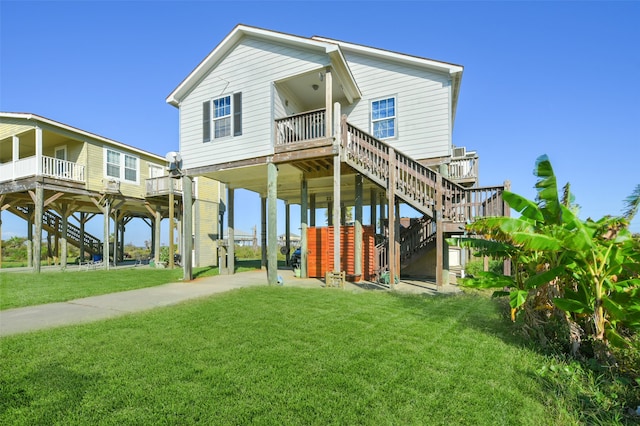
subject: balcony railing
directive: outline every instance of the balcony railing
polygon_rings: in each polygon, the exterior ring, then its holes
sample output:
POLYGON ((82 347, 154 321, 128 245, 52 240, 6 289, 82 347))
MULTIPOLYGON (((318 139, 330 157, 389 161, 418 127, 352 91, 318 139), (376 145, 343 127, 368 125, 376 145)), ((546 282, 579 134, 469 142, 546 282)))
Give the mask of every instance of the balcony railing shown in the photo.
MULTIPOLYGON (((161 177, 151 178, 146 180, 146 196, 168 195, 172 190, 174 194, 182 194, 183 188, 182 179, 177 178, 173 178, 169 176, 163 176, 161 177)), ((193 182, 193 188, 195 188, 195 182, 193 182)))
POLYGON ((18 179, 31 176, 44 176, 56 179, 60 179, 78 182, 85 182, 85 166, 70 161, 44 156, 42 157, 41 172, 38 174, 38 164, 36 155, 31 157, 23 158, 18 160, 0 164, 0 181, 6 181, 18 179))
POLYGON ((321 139, 326 137, 326 124, 325 120, 326 116, 325 110, 322 109, 294 115, 288 117, 275 120, 276 126, 276 146, 288 145, 298 142, 305 142, 317 139, 321 139))
POLYGON ((465 158, 452 158, 448 166, 449 172, 449 178, 454 181, 467 180, 472 180, 477 179, 478 175, 478 157, 467 157, 465 158))

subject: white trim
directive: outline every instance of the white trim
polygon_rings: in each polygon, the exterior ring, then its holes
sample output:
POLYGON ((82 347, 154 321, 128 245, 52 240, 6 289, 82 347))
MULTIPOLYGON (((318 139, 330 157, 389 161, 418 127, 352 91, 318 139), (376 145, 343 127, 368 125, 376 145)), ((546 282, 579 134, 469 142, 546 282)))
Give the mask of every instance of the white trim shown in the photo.
MULTIPOLYGON (((373 102, 384 100, 393 99, 394 101, 394 114, 393 118, 394 122, 394 132, 393 136, 378 139, 383 140, 392 140, 398 138, 399 118, 398 109, 398 95, 396 94, 378 97, 369 100, 369 124, 371 135, 377 138, 374 131, 374 121, 372 116, 373 110, 373 102)), ((389 118, 375 120, 378 121, 388 120, 389 118)))
MULTIPOLYGON (((148 156, 158 160, 163 163, 166 161, 164 157, 132 146, 85 131, 35 114, 27 113, 22 113, 0 112, 0 118, 10 118, 35 121, 49 125, 53 127, 65 130, 75 134, 85 136, 103 143, 115 146, 123 150, 127 150, 138 153, 140 155, 148 156)), ((36 123, 34 127, 38 127, 36 123)))
POLYGON ((312 40, 336 44, 345 50, 349 50, 376 57, 403 63, 415 65, 450 74, 458 73, 463 71, 463 67, 459 65, 438 61, 430 59, 371 47, 318 36, 312 36, 312 40))
POLYGON ((140 172, 141 174, 140 165, 140 159, 139 157, 123 151, 121 151, 105 145, 103 145, 103 178, 110 180, 116 180, 120 182, 128 183, 138 185, 140 181, 140 172), (112 151, 121 155, 120 159, 119 168, 119 177, 109 176, 107 173, 107 165, 108 151, 112 151), (136 180, 134 181, 126 178, 126 157, 134 158, 136 162, 136 180))
POLYGON ((355 88, 355 97, 359 98, 360 94, 353 76, 350 71, 347 63, 340 51, 340 47, 333 43, 328 43, 312 39, 248 26, 240 24, 235 27, 196 67, 166 98, 166 102, 173 106, 178 107, 182 100, 201 80, 218 61, 222 58, 245 36, 250 36, 304 48, 311 48, 322 52, 338 62, 343 62, 341 65, 347 70, 345 74, 350 77, 355 88))

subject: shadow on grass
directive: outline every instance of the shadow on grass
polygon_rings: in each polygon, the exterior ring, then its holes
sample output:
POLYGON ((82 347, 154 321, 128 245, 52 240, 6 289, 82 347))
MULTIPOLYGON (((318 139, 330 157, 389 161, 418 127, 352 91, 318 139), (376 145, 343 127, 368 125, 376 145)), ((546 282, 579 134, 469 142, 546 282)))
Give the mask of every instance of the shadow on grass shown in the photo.
POLYGON ((14 379, 10 381, 4 380, 0 381, 0 389, 2 389, 2 398, 0 398, 0 413, 4 414, 8 411, 29 411, 37 414, 35 424, 53 424, 63 419, 68 412, 72 411, 82 403, 87 387, 98 381, 98 377, 78 373, 61 365, 52 364, 43 366, 37 370, 30 373, 24 377, 14 379), (33 389, 48 389, 47 396, 56 400, 55 407, 62 407, 57 411, 50 411, 51 404, 45 404, 40 407, 43 402, 35 399, 33 389))

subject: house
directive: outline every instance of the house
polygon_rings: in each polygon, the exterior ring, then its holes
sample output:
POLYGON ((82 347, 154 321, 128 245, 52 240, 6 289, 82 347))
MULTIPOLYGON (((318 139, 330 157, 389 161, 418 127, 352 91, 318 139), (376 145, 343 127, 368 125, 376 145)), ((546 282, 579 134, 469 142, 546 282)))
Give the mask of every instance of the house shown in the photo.
MULTIPOLYGON (((1 112, 0 117, 0 207, 24 219, 27 223, 29 263, 36 271, 40 270, 40 249, 43 231, 53 235, 60 241, 60 265, 65 268, 67 261, 67 243, 80 247, 81 259, 110 258, 114 262, 122 261, 126 226, 133 218, 141 218, 149 225, 153 251, 157 261, 160 250, 160 222, 164 217, 180 221, 183 189, 181 180, 171 178, 167 173, 167 161, 164 157, 34 114, 1 112), (103 235, 95 236, 85 231, 85 225, 96 216, 101 216, 103 224, 103 235), (116 241, 109 242, 112 233, 116 241)), ((198 251, 193 264, 211 265, 216 263, 216 242, 218 238, 219 183, 203 177, 194 180, 191 200, 198 225, 194 230, 195 247, 198 251)), ((104 262, 104 267, 109 268, 109 262, 104 262)))
POLYGON ((387 271, 397 277, 403 264, 419 257, 427 249, 436 247, 432 274, 441 285, 448 279, 446 236, 461 233, 465 222, 479 216, 506 214, 501 196, 504 186, 478 187, 478 155, 453 145, 452 136, 463 70, 463 66, 321 37, 302 37, 238 24, 167 97, 167 103, 179 108, 180 149, 187 177, 205 176, 227 184, 229 228, 233 229, 233 191, 240 187, 260 194, 262 201, 263 246, 270 284, 277 281, 276 199, 301 206, 301 228, 302 276, 345 270, 356 279, 387 271), (399 203, 407 204, 421 214, 421 219, 401 233, 399 229, 399 203), (324 202, 330 212, 327 230, 315 225, 315 208, 324 202), (345 226, 344 206, 354 206, 354 226, 345 226), (363 205, 370 206, 369 227, 363 227, 363 205), (316 261, 326 266, 318 268, 316 261))

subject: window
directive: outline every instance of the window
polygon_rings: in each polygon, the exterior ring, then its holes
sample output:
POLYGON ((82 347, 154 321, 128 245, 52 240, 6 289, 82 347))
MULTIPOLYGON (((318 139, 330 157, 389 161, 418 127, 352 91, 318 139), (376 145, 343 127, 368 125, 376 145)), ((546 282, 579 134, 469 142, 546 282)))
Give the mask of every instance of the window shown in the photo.
POLYGON ((234 93, 233 96, 229 95, 214 99, 203 103, 203 142, 208 142, 212 140, 232 136, 238 136, 242 135, 242 93, 234 93))
POLYGON ((214 135, 214 139, 230 136, 231 132, 231 97, 229 96, 224 97, 213 100, 213 113, 214 135))
POLYGON ((137 183, 138 181, 139 160, 137 157, 107 148, 105 152, 105 172, 107 177, 130 182, 137 183))
POLYGON ((371 106, 371 123, 373 136, 379 139, 391 138, 396 136, 396 100, 394 96, 389 98, 372 101, 371 106))

